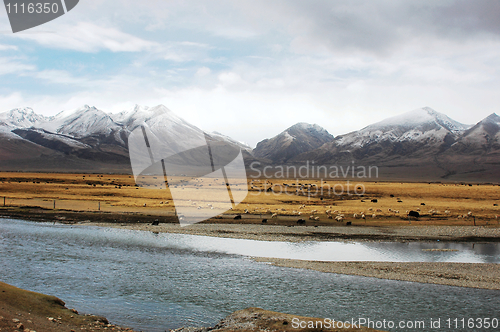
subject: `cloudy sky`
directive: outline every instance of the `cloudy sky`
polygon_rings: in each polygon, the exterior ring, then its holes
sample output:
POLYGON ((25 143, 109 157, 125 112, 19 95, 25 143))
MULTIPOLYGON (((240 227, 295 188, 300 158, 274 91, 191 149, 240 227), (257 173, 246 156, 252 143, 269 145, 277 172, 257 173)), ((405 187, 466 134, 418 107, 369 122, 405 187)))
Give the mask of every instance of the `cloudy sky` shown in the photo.
POLYGON ((109 112, 118 112, 138 104, 151 106, 163 104, 182 117, 205 130, 218 131, 254 146, 260 140, 275 135, 297 122, 317 123, 336 135, 359 129, 384 118, 425 106, 429 106, 463 123, 475 123, 493 112, 500 113, 500 1, 267 1, 252 1, 80 0, 78 6, 62 17, 24 32, 12 34, 5 9, 0 9, 0 113, 16 107, 32 107, 36 112, 51 115, 87 104, 109 112))

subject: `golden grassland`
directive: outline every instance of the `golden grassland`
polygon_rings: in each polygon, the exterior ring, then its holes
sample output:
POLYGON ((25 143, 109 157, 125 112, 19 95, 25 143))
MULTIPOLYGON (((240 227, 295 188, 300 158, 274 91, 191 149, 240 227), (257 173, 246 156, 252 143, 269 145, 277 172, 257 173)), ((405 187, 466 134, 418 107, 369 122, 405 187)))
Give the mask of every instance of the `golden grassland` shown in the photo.
MULTIPOLYGON (((260 218, 268 218, 270 222, 271 214, 275 214, 274 221, 315 217, 317 223, 336 225, 338 221, 328 218, 328 209, 332 216, 343 215, 343 222, 350 220, 353 224, 374 225, 404 225, 410 223, 407 216, 407 211, 418 211, 422 216, 417 220, 411 219, 411 224, 462 225, 498 225, 498 217, 500 213, 500 186, 492 184, 371 182, 303 180, 252 179, 247 181, 240 180, 238 187, 248 189, 248 194, 244 201, 225 214, 244 214, 243 222, 247 219, 251 222, 260 222, 260 218)), ((174 215, 174 206, 169 189, 147 189, 136 186, 134 177, 130 175, 101 174, 23 173, 0 172, 0 207, 5 196, 5 206, 37 206, 48 209, 53 209, 55 200, 56 209, 79 211, 132 212, 151 215, 174 215)), ((177 205, 195 205, 203 209, 210 208, 209 204, 217 205, 217 198, 212 194, 214 187, 222 185, 220 179, 195 180, 195 185, 185 189, 176 201, 177 205)))

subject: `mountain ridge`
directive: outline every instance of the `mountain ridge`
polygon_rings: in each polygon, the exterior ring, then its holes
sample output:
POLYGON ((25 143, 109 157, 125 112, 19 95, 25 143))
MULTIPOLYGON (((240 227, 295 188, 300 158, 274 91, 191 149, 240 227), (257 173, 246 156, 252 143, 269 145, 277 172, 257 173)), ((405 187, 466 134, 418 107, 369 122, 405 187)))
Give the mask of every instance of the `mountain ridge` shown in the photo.
MULTIPOLYGON (((260 141, 253 150, 245 144, 217 132, 205 133, 206 137, 216 143, 240 148, 244 153, 246 162, 259 161, 261 165, 302 164, 312 160, 318 164, 347 164, 352 163, 378 165, 390 171, 391 176, 402 176, 417 169, 427 171, 419 173, 422 179, 426 177, 449 179, 471 176, 498 180, 500 176, 500 116, 492 113, 474 125, 465 125, 428 107, 424 107, 382 120, 358 130, 334 137, 319 125, 301 122, 289 127, 276 136, 260 141)), ((165 130, 174 137, 189 137, 190 132, 200 133, 200 129, 184 120, 163 105, 151 107, 138 105, 118 113, 108 114, 94 107, 86 105, 73 110, 65 111, 49 117, 37 114, 29 107, 13 109, 0 114, 0 168, 10 170, 48 170, 69 171, 61 166, 82 170, 92 169, 131 173, 127 142, 128 135, 139 125, 145 123, 153 129, 165 130)))

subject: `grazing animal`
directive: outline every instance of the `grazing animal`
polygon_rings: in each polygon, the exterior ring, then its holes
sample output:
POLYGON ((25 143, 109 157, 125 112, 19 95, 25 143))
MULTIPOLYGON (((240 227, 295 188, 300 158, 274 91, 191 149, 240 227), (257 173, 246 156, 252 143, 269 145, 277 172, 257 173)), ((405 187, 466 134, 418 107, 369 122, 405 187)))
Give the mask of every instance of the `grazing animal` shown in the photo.
POLYGON ((347 222, 346 223, 347 226, 352 225, 352 222, 349 221, 347 222))
POLYGON ((237 215, 232 219, 237 220, 242 219, 242 216, 238 214, 239 215, 237 215))
POLYGON ((410 212, 409 210, 408 216, 411 217, 419 218, 420 216, 419 212, 411 210, 410 212))
POLYGON ((372 218, 376 218, 376 214, 372 214, 372 218))
POLYGON ((246 208, 244 211, 245 214, 248 214, 249 212, 248 208, 247 210, 246 208))
POLYGON ((278 214, 277 213, 273 213, 271 217, 272 218, 277 218, 278 214))
POLYGON ((333 219, 333 217, 330 213, 327 217, 329 219, 333 219))
POLYGON ((371 202, 376 203, 379 201, 376 199, 372 199, 371 202))
POLYGON ((152 225, 156 226, 159 225, 159 220, 157 219, 154 220, 156 221, 153 221, 152 225))
POLYGON ((424 203, 420 203, 421 206, 425 206, 427 204, 424 203))
POLYGON ((321 218, 318 217, 315 217, 314 220, 317 221, 321 218))
POLYGON ((262 219, 262 223, 267 223, 268 220, 266 219, 262 219))
POLYGON ((298 219, 296 223, 299 225, 304 225, 306 224, 306 220, 304 219, 298 219))

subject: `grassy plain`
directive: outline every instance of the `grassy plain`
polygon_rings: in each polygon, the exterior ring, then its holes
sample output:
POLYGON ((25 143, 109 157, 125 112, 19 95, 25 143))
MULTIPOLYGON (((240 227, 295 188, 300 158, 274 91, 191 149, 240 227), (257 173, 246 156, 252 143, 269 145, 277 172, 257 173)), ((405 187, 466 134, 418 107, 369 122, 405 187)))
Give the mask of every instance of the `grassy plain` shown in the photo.
MULTIPOLYGON (((349 221, 354 225, 381 226, 413 224, 438 225, 498 225, 500 212, 500 185, 494 184, 371 182, 301 180, 253 179, 246 182, 240 180, 239 189, 248 186, 248 196, 231 211, 225 212, 225 217, 209 222, 233 222, 231 215, 243 214, 242 223, 260 223, 262 218, 267 218, 269 223, 278 224, 303 218, 314 224, 323 225, 339 225, 349 221), (409 210, 418 211, 422 217, 410 221, 406 215, 409 210), (328 209, 332 216, 344 215, 341 222, 327 216, 328 209), (309 220, 312 215, 318 220, 309 220), (271 214, 277 215, 271 219, 271 214)), ((74 211, 98 211, 116 213, 131 213, 158 216, 173 216, 175 209, 169 189, 147 189, 136 186, 134 177, 130 175, 102 174, 22 173, 0 172, 0 207, 5 196, 5 207, 40 207, 46 209, 67 210, 74 211)), ((211 188, 221 180, 199 180, 194 187, 188 188, 175 204, 196 206, 206 210, 214 200, 211 188)))

